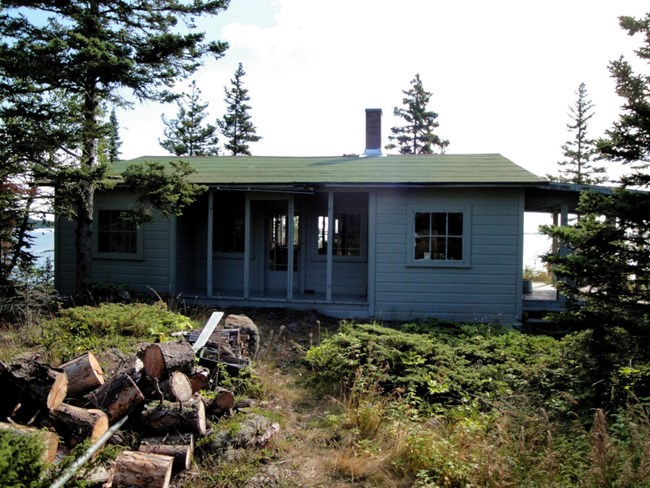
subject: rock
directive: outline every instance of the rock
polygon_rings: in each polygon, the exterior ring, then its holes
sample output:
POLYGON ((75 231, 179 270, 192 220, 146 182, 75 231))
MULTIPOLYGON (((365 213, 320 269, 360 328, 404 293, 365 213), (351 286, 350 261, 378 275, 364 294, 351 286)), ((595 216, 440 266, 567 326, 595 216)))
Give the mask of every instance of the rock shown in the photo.
POLYGON ((279 424, 273 422, 261 415, 255 414, 247 417, 241 421, 237 429, 224 429, 211 436, 210 440, 203 444, 203 449, 209 452, 217 454, 229 461, 235 461, 243 449, 266 446, 271 438, 279 432, 279 424))

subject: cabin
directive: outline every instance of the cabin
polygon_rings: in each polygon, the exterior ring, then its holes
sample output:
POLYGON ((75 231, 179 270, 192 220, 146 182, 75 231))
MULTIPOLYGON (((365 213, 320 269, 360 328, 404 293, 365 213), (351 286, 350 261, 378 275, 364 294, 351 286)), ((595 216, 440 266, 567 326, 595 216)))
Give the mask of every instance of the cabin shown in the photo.
MULTIPOLYGON (((363 154, 334 157, 184 157, 196 171, 189 179, 209 189, 177 217, 166 219, 158 214, 153 222, 137 226, 121 219, 135 201, 129 189, 119 184, 119 175, 128 165, 150 161, 169 163, 178 157, 143 157, 114 164, 111 175, 118 182, 113 188, 97 192, 95 198, 92 271, 93 281, 147 293, 170 294, 192 304, 205 304, 217 307, 277 307, 313 310, 336 317, 387 320, 408 320, 432 317, 448 320, 516 324, 521 321, 525 303, 522 288, 524 211, 568 213, 577 201, 576 187, 553 184, 498 154, 385 155, 381 148, 381 109, 367 109, 366 114, 366 149, 363 154)), ((55 235, 55 282, 60 294, 72 293, 75 283, 75 223, 59 217, 55 235)))

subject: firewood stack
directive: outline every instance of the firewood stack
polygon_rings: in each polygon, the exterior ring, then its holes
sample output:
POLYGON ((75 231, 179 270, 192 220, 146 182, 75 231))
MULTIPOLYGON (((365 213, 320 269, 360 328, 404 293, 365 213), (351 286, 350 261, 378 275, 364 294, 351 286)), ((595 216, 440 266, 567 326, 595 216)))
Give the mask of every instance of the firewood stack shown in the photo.
MULTIPOLYGON (((211 368, 195 365, 196 352, 188 341, 149 344, 142 348, 141 353, 126 360, 107 378, 92 352, 87 352, 55 369, 34 359, 21 359, 10 364, 0 363, 0 429, 9 429, 21 433, 38 433, 46 447, 45 459, 50 462, 54 459, 58 444, 71 448, 87 439, 97 440, 106 432, 110 425, 129 415, 128 427, 140 438, 139 451, 123 451, 113 464, 112 486, 146 486, 150 488, 169 486, 171 473, 187 468, 191 464, 195 436, 207 435, 206 416, 228 414, 235 404, 233 392, 219 387, 209 400, 200 393, 211 388, 211 368)), ((230 353, 242 364, 249 361, 243 355, 239 331, 215 332, 211 345, 220 355, 230 353)))

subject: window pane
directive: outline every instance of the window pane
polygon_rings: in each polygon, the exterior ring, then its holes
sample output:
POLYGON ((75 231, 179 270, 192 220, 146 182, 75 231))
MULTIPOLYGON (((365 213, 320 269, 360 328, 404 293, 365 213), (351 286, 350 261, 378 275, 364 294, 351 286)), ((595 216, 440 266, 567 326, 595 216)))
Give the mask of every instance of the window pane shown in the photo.
POLYGON ((229 193, 225 194, 215 194, 214 213, 213 249, 215 252, 230 253, 243 253, 245 244, 245 196, 235 193, 229 193))
POLYGON ((431 256, 429 244, 429 238, 415 238, 415 259, 418 260, 427 259, 431 259, 431 256))
MULTIPOLYGON (((336 256, 361 256, 361 215, 356 213, 341 213, 335 215, 333 228, 334 234, 332 253, 336 256)), ((322 215, 318 217, 318 254, 323 255, 327 255, 328 233, 328 217, 322 215)))
POLYGON ((431 213, 417 212, 415 215, 415 235, 420 236, 427 236, 431 235, 430 219, 431 213))
POLYGON ((446 240, 443 236, 439 238, 433 238, 431 241, 432 254, 431 255, 432 259, 437 260, 446 260, 446 240))
POLYGON ((449 238, 448 240, 447 259, 452 260, 463 260, 462 249, 462 238, 449 238))
POLYGON ((432 223, 433 230, 432 235, 447 235, 447 213, 433 213, 432 216, 433 225, 432 223))
POLYGON ((448 216, 449 226, 448 231, 448 235, 453 236, 462 236, 463 232, 463 213, 449 213, 448 216))

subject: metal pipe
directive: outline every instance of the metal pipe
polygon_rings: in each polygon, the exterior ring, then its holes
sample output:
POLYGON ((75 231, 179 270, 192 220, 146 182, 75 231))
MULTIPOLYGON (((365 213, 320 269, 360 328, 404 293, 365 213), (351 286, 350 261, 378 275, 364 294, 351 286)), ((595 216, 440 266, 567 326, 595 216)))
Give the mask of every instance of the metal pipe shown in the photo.
POLYGON ((62 488, 68 480, 70 480, 80 467, 88 461, 114 434, 128 419, 128 414, 119 420, 113 425, 81 456, 74 461, 55 482, 50 485, 50 488, 62 488))

